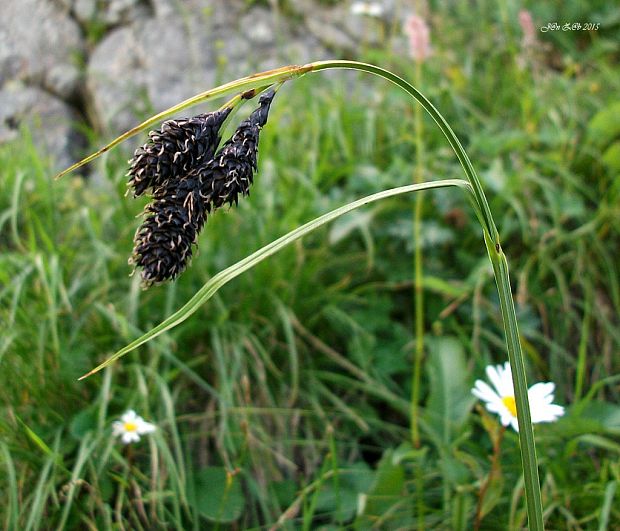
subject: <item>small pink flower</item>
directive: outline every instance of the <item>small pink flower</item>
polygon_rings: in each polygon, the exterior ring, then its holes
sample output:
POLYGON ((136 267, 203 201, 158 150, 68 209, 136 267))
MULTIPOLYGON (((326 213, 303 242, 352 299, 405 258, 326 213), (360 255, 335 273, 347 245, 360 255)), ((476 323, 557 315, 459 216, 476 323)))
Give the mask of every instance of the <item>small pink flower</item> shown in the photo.
POLYGON ((536 35, 536 31, 532 16, 530 12, 526 10, 521 10, 519 13, 519 23, 521 27, 523 34, 522 43, 522 47, 524 48, 535 47, 537 40, 536 35))
POLYGON ((404 25, 404 32, 407 36, 409 40, 409 48, 411 57, 417 61, 423 61, 431 56, 430 37, 430 30, 424 19, 417 15, 413 14, 408 16, 404 25))

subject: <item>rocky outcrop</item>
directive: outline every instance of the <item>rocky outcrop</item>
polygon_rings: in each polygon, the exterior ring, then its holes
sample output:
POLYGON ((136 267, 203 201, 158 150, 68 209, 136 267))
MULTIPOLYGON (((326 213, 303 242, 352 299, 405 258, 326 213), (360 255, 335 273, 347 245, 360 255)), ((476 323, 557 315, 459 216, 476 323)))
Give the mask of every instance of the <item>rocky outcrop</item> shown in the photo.
POLYGON ((37 0, 21 0, 4 3, 0 20, 0 143, 16 138, 19 127, 26 124, 31 131, 35 143, 60 166, 69 162, 73 159, 76 136, 74 126, 78 115, 72 108, 72 102, 79 98, 81 79, 80 67, 85 51, 84 43, 78 24, 52 2, 37 0))
POLYGON ((96 47, 89 60, 86 77, 88 89, 95 115, 100 121, 99 126, 111 132, 119 132, 132 126, 149 112, 162 110, 228 79, 290 63, 308 61, 313 56, 325 57, 326 53, 317 40, 307 35, 296 35, 288 28, 281 29, 281 25, 287 23, 270 10, 260 7, 245 9, 245 2, 210 2, 191 0, 183 4, 183 11, 176 4, 160 0, 155 7, 155 16, 112 31, 96 47))
POLYGON ((17 81, 13 81, 6 84, 0 91, 0 143, 10 141, 19 137, 19 128, 25 125, 32 136, 33 141, 43 156, 50 157, 54 166, 58 168, 70 165, 75 159, 76 149, 80 144, 80 136, 75 132, 79 117, 73 109, 61 100, 43 89, 27 86, 17 81))
MULTIPOLYGON (((332 5, 310 0, 289 0, 285 10, 268 8, 265 4, 242 0, 21 0, 8 2, 0 19, 0 96, 3 106, 0 142, 15 135, 15 123, 31 123, 37 115, 42 131, 49 130, 45 121, 57 111, 62 125, 80 118, 108 136, 123 132, 148 115, 160 111, 221 82, 285 64, 306 62, 331 56, 354 55, 361 46, 374 45, 385 37, 389 17, 394 17, 390 0, 383 0, 387 10, 377 17, 352 16, 348 2, 338 2, 332 5), (25 105, 37 94, 47 105, 25 105), (37 31, 32 31, 32 20, 37 20, 37 31)), ((46 149, 61 162, 72 158, 67 151, 74 141, 73 128, 63 126, 53 130, 57 140, 45 142, 46 149)))
POLYGON ((39 0, 21 0, 3 3, 0 21, 0 86, 10 79, 22 80, 32 85, 39 86, 64 99, 68 99, 75 95, 80 81, 79 65, 84 51, 84 45, 78 24, 52 3, 39 0))

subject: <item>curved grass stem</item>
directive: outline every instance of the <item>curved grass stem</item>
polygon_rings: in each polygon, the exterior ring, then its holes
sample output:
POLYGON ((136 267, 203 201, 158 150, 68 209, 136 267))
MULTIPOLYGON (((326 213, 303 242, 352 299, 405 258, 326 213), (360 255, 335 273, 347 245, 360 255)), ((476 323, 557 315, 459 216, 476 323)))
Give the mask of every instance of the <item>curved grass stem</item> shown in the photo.
POLYGON ((184 321, 196 311, 222 287, 230 281, 290 244, 342 215, 362 206, 393 196, 424 190, 456 186, 467 191, 470 197, 473 193, 471 187, 467 181, 460 179, 447 179, 442 180, 404 186, 386 190, 359 199, 325 214, 305 224, 277 239, 236 263, 213 276, 186 304, 159 324, 120 350, 83 376, 78 379, 84 379, 98 372, 126 354, 184 321))
POLYGON ((320 61, 312 64, 312 71, 339 68, 359 70, 374 74, 394 83, 413 97, 435 121, 452 147, 465 172, 472 189, 477 207, 476 212, 483 228, 484 239, 493 268, 498 290, 509 359, 512 371, 518 420, 520 428, 519 433, 527 508, 530 530, 537 531, 544 529, 542 506, 535 445, 528 398, 524 361, 519 338, 518 327, 510 283, 507 261, 500 244, 500 239, 483 189, 471 162, 460 142, 444 118, 428 99, 409 83, 395 74, 375 65, 350 61, 320 61))
POLYGON ((308 73, 331 69, 351 69, 367 72, 381 77, 395 84, 412 96, 434 120, 450 144, 463 168, 468 181, 457 180, 428 183, 382 192, 347 205, 315 220, 273 242, 235 265, 219 273, 203 286, 195 296, 182 308, 159 325, 120 351, 87 375, 93 374, 124 354, 174 326, 185 319, 227 282, 291 242, 314 229, 318 219, 322 223, 369 202, 400 193, 450 185, 464 186, 471 191, 472 204, 483 229, 484 240, 492 263, 498 289, 509 358, 511 364, 516 401, 527 508, 530 530, 539 531, 543 529, 542 507, 536 459, 536 453, 530 414, 524 363, 519 338, 518 327, 510 285, 508 266, 487 200, 473 166, 460 142, 444 118, 428 99, 409 83, 395 74, 377 66, 353 61, 331 60, 312 63, 302 66, 289 66, 257 74, 225 84, 197 95, 150 118, 114 140, 95 153, 78 162, 58 175, 59 177, 91 161, 123 141, 174 113, 191 106, 233 92, 238 92, 292 79, 308 73))

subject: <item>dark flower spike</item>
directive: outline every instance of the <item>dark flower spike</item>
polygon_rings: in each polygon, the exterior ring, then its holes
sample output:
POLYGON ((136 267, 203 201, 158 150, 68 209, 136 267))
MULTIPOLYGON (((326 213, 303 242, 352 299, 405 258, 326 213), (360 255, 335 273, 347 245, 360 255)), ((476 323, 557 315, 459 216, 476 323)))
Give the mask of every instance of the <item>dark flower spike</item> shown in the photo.
POLYGON ((257 168, 257 154, 260 130, 266 123, 271 103, 275 94, 275 90, 271 89, 259 98, 259 107, 245 120, 240 124, 231 138, 225 142, 213 159, 197 167, 192 173, 198 176, 201 184, 201 198, 206 203, 209 213, 227 203, 237 205, 239 195, 248 196, 250 186, 253 182, 253 175, 257 168))
POLYGON ((178 181, 172 180, 157 189, 154 199, 145 209, 145 219, 135 236, 133 254, 129 262, 142 270, 141 276, 144 287, 163 282, 175 278, 185 269, 192 256, 192 247, 196 242, 197 237, 205 222, 207 213, 206 206, 200 197, 200 183, 196 177, 189 176, 178 181))
MULTIPOLYGON (((161 184, 152 184, 142 189, 153 188, 153 201, 145 207, 145 218, 134 239, 134 251, 129 263, 142 269, 142 282, 145 287, 175 278, 186 268, 192 256, 193 247, 209 213, 225 204, 236 204, 239 195, 248 195, 254 172, 257 167, 257 150, 260 130, 267 120, 270 104, 276 91, 271 90, 259 98, 259 107, 245 120, 241 123, 231 138, 222 147, 214 157, 207 160, 203 157, 203 162, 186 172, 176 173, 170 178, 163 179, 161 184)), ((190 144, 187 152, 195 152, 190 144)))
POLYGON ((159 131, 152 131, 149 135, 149 141, 135 151, 134 157, 129 161, 130 166, 128 186, 133 189, 134 197, 140 196, 149 190, 165 185, 169 180, 184 176, 195 166, 212 158, 220 140, 219 132, 222 125, 232 108, 224 109, 199 115, 193 118, 165 121, 159 131))

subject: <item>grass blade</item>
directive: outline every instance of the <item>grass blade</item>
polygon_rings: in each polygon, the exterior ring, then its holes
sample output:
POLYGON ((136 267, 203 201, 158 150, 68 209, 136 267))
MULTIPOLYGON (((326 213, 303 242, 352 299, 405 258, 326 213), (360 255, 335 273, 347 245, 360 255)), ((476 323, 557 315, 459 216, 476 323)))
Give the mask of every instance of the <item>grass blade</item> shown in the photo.
POLYGON ((310 66, 303 66, 291 65, 249 76, 236 80, 198 94, 151 117, 116 138, 100 149, 74 164, 56 175, 54 179, 58 179, 92 161, 138 133, 145 130, 169 116, 189 107, 236 91, 238 92, 254 88, 263 87, 267 84, 274 83, 302 75, 309 70, 310 66))
POLYGON ((610 481, 607 485, 604 496, 603 505, 601 508, 601 511, 599 523, 599 531, 604 531, 608 529, 610 513, 612 508, 613 499, 617 488, 617 481, 610 481))
POLYGON ((365 197, 336 209, 313 220, 290 232, 260 249, 237 263, 223 270, 210 279, 185 305, 158 325, 117 352, 98 366, 80 378, 80 380, 92 375, 109 365, 124 355, 166 331, 176 326, 188 318, 223 286, 236 277, 290 244, 329 222, 359 207, 393 196, 423 190, 455 186, 465 189, 471 194, 471 188, 467 181, 459 179, 446 180, 422 183, 390 189, 365 197))

